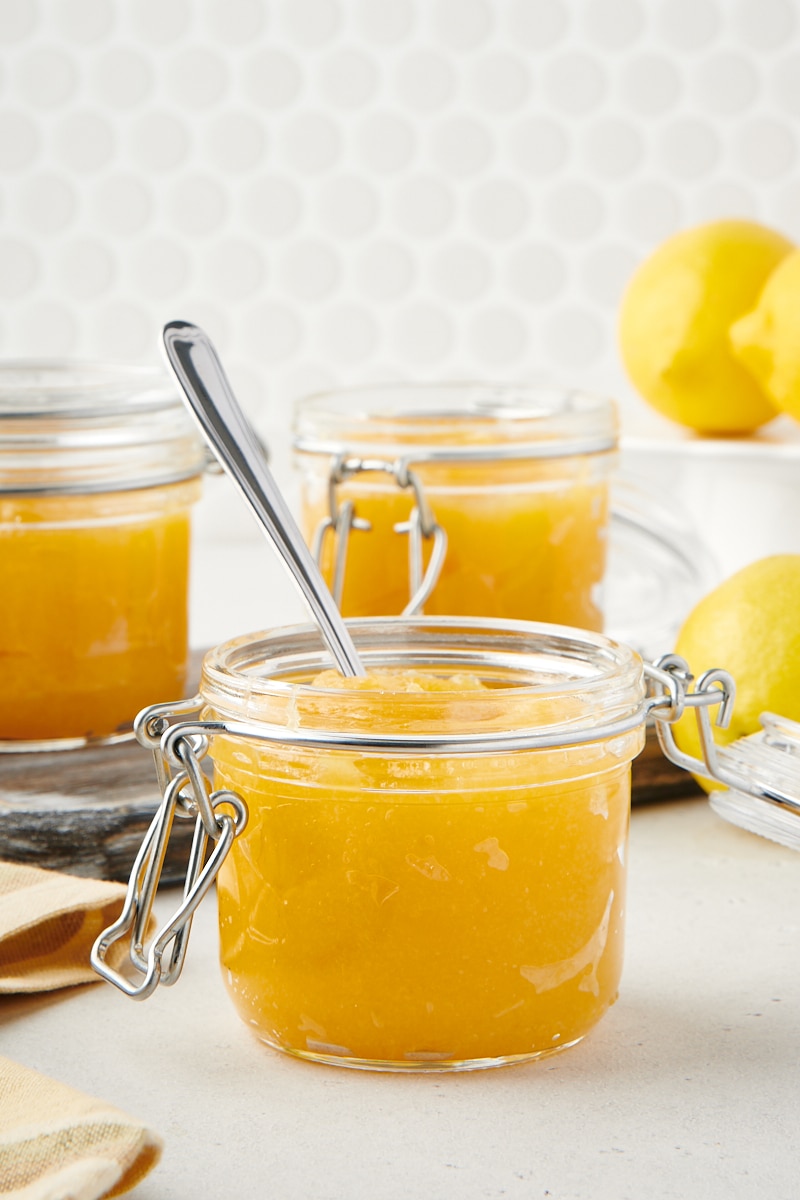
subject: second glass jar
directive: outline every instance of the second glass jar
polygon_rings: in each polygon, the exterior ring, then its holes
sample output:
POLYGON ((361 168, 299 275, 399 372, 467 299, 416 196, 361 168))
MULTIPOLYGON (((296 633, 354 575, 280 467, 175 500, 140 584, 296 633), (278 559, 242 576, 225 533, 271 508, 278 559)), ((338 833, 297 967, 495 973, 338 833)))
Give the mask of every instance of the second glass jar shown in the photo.
POLYGON ((602 585, 605 572, 609 509, 609 477, 616 459, 617 423, 614 402, 584 393, 530 385, 439 384, 415 385, 401 383, 329 392, 309 397, 297 404, 294 423, 295 458, 301 473, 303 527, 345 616, 387 615, 422 610, 431 615, 468 615, 556 622, 597 631, 603 627, 602 585))

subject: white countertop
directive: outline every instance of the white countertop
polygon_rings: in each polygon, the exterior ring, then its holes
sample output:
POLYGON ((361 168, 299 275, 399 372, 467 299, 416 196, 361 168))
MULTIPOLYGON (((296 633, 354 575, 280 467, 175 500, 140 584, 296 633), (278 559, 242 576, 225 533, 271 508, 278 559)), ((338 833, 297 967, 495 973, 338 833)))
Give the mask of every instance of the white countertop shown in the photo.
POLYGON ((409 1076, 357 1072, 296 1061, 260 1045, 236 1016, 223 988, 216 960, 215 900, 209 896, 196 918, 185 971, 178 984, 137 1005, 104 984, 0 1004, 0 1052, 146 1119, 166 1140, 163 1162, 133 1194, 137 1200, 264 1200, 267 1196, 288 1200, 460 1200, 500 1196, 513 1200, 679 1200, 795 1199, 800 1163, 796 1131, 800 1064, 800 855, 727 825, 700 799, 636 808, 632 821, 626 965, 619 1002, 582 1045, 536 1064, 469 1074, 409 1076))

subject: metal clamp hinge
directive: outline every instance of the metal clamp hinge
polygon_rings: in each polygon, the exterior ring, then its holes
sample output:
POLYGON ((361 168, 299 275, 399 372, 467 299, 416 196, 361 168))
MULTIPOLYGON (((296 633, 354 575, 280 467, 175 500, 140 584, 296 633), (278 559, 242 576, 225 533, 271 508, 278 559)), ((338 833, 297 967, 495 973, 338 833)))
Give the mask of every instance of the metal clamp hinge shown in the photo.
POLYGON ((151 706, 138 715, 135 726, 138 741, 153 750, 162 799, 136 857, 121 914, 97 939, 90 954, 94 970, 133 999, 145 999, 160 985, 174 985, 182 971, 193 915, 212 884, 235 838, 245 827, 248 817, 246 805, 236 793, 226 790, 213 791, 200 763, 208 748, 208 735, 218 728, 213 722, 170 722, 173 717, 199 713, 202 701, 197 697, 184 702, 151 706), (172 917, 153 933, 153 910, 174 819, 195 819, 195 827, 188 861, 182 901, 172 917), (128 942, 124 970, 112 965, 109 953, 123 941, 128 942), (207 857, 209 842, 214 845, 207 857))
POLYGON ((325 541, 329 534, 335 538, 331 591, 337 606, 341 607, 345 579, 347 554, 350 537, 353 531, 371 531, 371 522, 358 516, 353 501, 346 498, 340 505, 337 494, 338 486, 355 475, 365 472, 379 472, 391 475, 401 489, 412 489, 414 505, 407 521, 399 522, 394 526, 395 532, 408 535, 410 599, 400 615, 409 616, 421 614, 440 576, 447 549, 446 531, 437 523, 418 475, 411 469, 407 460, 363 459, 341 455, 333 460, 328 483, 328 514, 319 523, 312 541, 312 552, 317 562, 321 563, 325 541), (430 541, 431 547, 427 568, 424 564, 424 541, 430 541))
POLYGON ((647 669, 656 693, 652 711, 661 748, 667 758, 689 772, 723 785, 728 792, 713 792, 709 800, 712 807, 726 820, 800 850, 800 725, 769 713, 761 714, 761 731, 738 739, 726 746, 718 746, 713 735, 710 707, 719 706, 715 724, 723 729, 729 725, 735 696, 734 680, 725 670, 708 670, 694 682, 688 663, 676 655, 665 655, 647 669), (702 759, 683 752, 676 743, 672 727, 687 707, 695 709, 702 759))

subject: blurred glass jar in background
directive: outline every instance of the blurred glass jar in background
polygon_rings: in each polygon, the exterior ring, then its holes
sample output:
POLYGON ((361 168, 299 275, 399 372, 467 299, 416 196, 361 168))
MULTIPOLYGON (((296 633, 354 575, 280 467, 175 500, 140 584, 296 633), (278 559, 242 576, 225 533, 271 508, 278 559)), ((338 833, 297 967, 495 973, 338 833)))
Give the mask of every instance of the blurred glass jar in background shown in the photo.
POLYGON ((466 615, 546 621, 599 631, 603 626, 602 586, 605 572, 609 505, 609 477, 615 462, 617 419, 613 402, 575 391, 524 385, 443 384, 397 384, 334 391, 301 400, 295 410, 294 445, 302 480, 302 525, 345 616, 385 615, 422 610, 431 615, 466 615))
POLYGON ((191 506, 199 495, 206 454, 172 385, 155 369, 61 361, 0 363, 0 658, 3 678, 0 693, 0 738, 6 751, 44 744, 67 745, 124 735, 138 710, 156 694, 183 695, 188 663, 188 582, 191 506))

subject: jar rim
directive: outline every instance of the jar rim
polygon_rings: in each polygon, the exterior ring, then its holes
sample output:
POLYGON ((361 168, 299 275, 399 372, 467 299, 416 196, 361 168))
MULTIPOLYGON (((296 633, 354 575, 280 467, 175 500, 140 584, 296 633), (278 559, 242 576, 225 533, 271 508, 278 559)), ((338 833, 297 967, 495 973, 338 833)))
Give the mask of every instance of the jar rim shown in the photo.
POLYGON ((145 365, 131 365, 91 360, 49 359, 0 359, 0 421, 27 417, 35 420, 53 416, 85 417, 103 415, 107 410, 109 396, 113 397, 121 412, 150 410, 180 406, 179 398, 167 375, 157 367, 145 365))
POLYGON ((158 367, 75 359, 0 359, 0 493, 77 493, 134 489, 180 482, 203 473, 208 460, 205 448, 168 374, 158 367))
POLYGON ((293 408, 294 447, 297 451, 314 454, 343 454, 355 449, 364 454, 402 457, 410 461, 497 457, 547 457, 606 452, 616 448, 618 433, 617 411, 612 399, 577 389, 543 383, 458 381, 423 383, 397 381, 326 390, 301 398, 293 408))
MULTIPOLYGON (((488 686, 474 691, 451 690, 414 692, 311 686, 312 678, 335 665, 315 626, 299 625, 247 634, 218 645, 204 656, 200 693, 205 704, 223 719, 281 726, 281 738, 287 742, 309 740, 309 731, 339 730, 342 746, 366 722, 379 722, 394 744, 418 744, 420 732, 437 733, 426 725, 439 704, 444 715, 457 703, 460 740, 483 740, 488 750, 509 733, 509 723, 515 721, 538 742, 561 729, 577 741, 600 740, 609 726, 627 723, 628 730, 643 722, 644 666, 636 651, 601 634, 569 627, 521 621, 447 617, 393 617, 350 619, 347 624, 366 669, 391 667, 426 668, 448 676, 472 671, 488 686)), ((454 738, 445 736, 442 744, 451 745, 454 738)))

